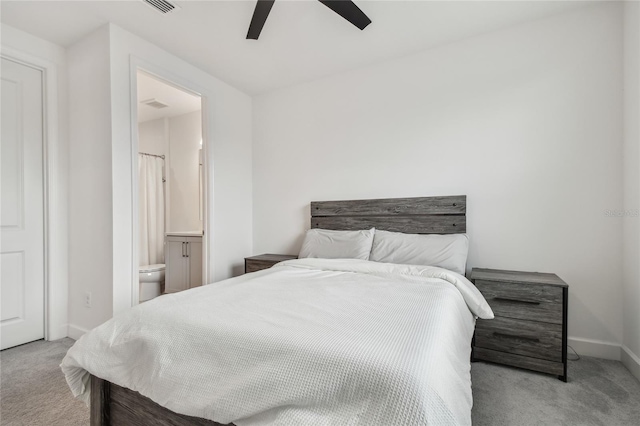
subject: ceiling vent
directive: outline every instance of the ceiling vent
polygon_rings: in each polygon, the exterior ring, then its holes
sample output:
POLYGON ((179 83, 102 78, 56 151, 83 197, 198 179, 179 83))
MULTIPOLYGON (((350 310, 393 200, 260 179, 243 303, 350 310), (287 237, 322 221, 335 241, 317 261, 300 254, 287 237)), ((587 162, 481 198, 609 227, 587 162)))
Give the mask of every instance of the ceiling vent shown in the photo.
POLYGON ((145 3, 153 8, 160 13, 164 15, 178 11, 180 8, 179 6, 170 2, 166 0, 141 0, 145 3))
POLYGON ((140 101, 140 103, 157 109, 161 109, 170 106, 166 104, 162 102, 161 102, 154 98, 150 99, 146 100, 140 101))

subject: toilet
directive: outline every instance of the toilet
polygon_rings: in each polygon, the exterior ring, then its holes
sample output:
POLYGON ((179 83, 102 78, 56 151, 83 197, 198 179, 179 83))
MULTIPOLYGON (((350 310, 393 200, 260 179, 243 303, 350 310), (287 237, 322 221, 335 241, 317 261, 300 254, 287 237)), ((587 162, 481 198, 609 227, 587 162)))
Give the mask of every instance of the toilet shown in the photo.
POLYGON ((161 295, 164 286, 165 274, 165 264, 156 264, 152 265, 139 266, 139 301, 142 302, 149 300, 161 295))

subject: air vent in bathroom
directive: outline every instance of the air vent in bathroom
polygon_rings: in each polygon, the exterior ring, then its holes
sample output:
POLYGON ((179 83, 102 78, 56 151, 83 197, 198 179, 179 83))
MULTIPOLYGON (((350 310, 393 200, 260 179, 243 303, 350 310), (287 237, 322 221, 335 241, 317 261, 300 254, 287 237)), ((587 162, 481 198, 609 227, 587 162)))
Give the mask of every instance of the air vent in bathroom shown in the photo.
POLYGON ((164 104, 166 103, 161 102, 154 98, 150 99, 146 100, 140 101, 140 103, 157 109, 165 108, 169 106, 170 105, 164 104))

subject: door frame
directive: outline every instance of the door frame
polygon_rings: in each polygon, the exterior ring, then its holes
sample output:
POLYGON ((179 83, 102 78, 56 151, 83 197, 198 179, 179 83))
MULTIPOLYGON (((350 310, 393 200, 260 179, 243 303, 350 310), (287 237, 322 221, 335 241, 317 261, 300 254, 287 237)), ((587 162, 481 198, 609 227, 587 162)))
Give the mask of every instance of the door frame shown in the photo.
MULTIPOLYGON (((203 284, 207 281, 207 277, 212 276, 212 266, 209 261, 209 231, 212 227, 210 199, 209 194, 209 179, 212 173, 212 166, 208 153, 211 148, 209 133, 208 95, 206 91, 191 81, 178 76, 163 68, 132 55, 130 59, 130 104, 131 126, 130 132, 131 142, 132 232, 132 257, 131 274, 132 278, 131 301, 132 306, 139 305, 139 202, 138 155, 139 148, 138 133, 138 123, 137 71, 142 71, 172 86, 201 98, 201 119, 203 170, 203 229, 202 250, 203 284)), ((165 158, 165 168, 168 163, 165 158)), ((168 183, 168 174, 166 170, 167 178, 168 183)))
POLYGON ((4 45, 0 45, 0 57, 40 71, 42 75, 43 109, 42 113, 43 125, 43 204, 44 236, 43 247, 44 275, 43 280, 44 290, 44 340, 56 340, 67 336, 68 282, 63 278, 67 276, 66 265, 52 265, 50 261, 50 253, 54 252, 65 253, 64 257, 65 261, 67 250, 64 237, 52 231, 52 214, 62 201, 58 195, 65 192, 59 188, 55 181, 60 169, 55 157, 60 145, 58 129, 58 96, 57 65, 50 61, 12 48, 4 45), (54 305, 51 300, 62 300, 65 302, 54 305), (51 273, 58 268, 62 269, 62 273, 51 273), (62 279, 53 278, 61 275, 62 279))

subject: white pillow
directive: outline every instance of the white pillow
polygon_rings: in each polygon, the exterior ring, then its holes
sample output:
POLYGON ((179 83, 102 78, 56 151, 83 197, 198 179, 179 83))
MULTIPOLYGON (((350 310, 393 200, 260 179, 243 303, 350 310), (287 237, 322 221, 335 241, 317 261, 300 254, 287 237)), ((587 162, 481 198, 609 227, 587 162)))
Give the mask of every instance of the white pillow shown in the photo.
POLYGON ((368 260, 371 251, 375 230, 374 228, 369 230, 347 231, 340 231, 320 229, 311 229, 307 231, 299 254, 299 258, 321 258, 334 259, 343 258, 368 260))
POLYGON ((466 234, 448 234, 444 235, 434 234, 421 235, 417 234, 407 234, 377 230, 374 239, 370 256, 370 260, 378 262, 415 265, 436 266, 464 275, 466 266, 469 242, 466 234))

